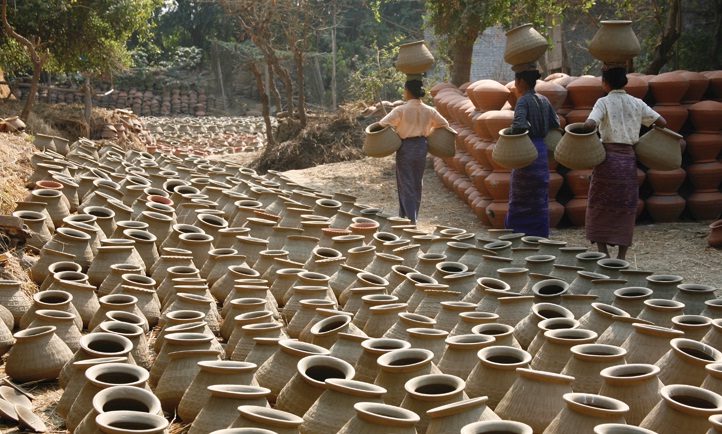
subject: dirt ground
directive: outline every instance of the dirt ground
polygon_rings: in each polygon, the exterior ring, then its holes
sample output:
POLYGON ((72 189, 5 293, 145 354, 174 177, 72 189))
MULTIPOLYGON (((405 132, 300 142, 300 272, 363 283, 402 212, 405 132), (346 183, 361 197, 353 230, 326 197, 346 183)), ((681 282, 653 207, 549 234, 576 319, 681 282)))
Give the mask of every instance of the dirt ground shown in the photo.
MULTIPOLYGON (((635 243, 626 257, 636 269, 653 271, 658 274, 673 274, 683 276, 686 283, 696 283, 722 287, 722 251, 710 247, 705 240, 710 230, 708 223, 687 222, 683 223, 637 225, 635 232, 635 243)), ((360 160, 322 165, 303 170, 292 170, 284 173, 301 185, 315 188, 327 193, 341 192, 357 196, 358 202, 382 209, 386 212, 395 214, 398 210, 393 157, 379 158, 365 158, 360 160)), ((429 160, 425 174, 422 204, 418 225, 420 229, 430 232, 437 226, 449 226, 480 234, 486 231, 469 207, 446 188, 437 177, 429 160)), ((584 246, 594 248, 585 238, 583 229, 576 228, 552 229, 551 238, 566 241, 569 246, 584 246)), ((248 165, 257 156, 253 154, 239 154, 229 157, 233 161, 248 165)))

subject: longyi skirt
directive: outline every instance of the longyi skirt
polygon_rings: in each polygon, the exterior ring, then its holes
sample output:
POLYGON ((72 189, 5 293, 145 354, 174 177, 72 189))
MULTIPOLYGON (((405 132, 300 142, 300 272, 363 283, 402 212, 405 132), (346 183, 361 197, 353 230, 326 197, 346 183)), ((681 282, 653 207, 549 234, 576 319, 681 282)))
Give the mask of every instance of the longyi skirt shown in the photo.
POLYGON ((622 246, 631 246, 633 237, 639 194, 637 182, 637 169, 636 158, 632 145, 605 143, 606 159, 593 170, 589 192, 589 201, 586 213, 586 238, 591 242, 622 246))

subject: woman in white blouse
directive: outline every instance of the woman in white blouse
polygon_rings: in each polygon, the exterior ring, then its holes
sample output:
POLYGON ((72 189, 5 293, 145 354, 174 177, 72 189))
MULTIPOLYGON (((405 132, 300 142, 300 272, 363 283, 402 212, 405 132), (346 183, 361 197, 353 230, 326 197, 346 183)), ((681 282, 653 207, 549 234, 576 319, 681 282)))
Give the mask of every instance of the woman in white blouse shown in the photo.
POLYGON ((435 128, 448 126, 448 122, 440 115, 436 109, 425 104, 419 99, 426 95, 420 80, 410 80, 405 82, 404 91, 406 103, 395 108, 379 122, 382 126, 394 126, 403 143, 396 153, 396 174, 399 203, 399 216, 410 220, 410 224, 416 224, 422 197, 423 175, 426 163, 426 157, 428 146, 426 138, 435 128))
POLYGON ((607 95, 596 102, 584 125, 585 131, 591 131, 597 126, 606 152, 606 159, 594 169, 589 190, 585 227, 587 240, 596 244, 599 251, 609 256, 608 246, 618 246, 618 259, 625 259, 627 251, 632 242, 639 195, 636 160, 633 145, 639 140, 640 126, 655 124, 662 127, 666 126, 666 121, 643 101, 628 94, 623 90, 627 83, 626 70, 625 66, 614 64, 604 65, 602 75, 602 86, 607 95))

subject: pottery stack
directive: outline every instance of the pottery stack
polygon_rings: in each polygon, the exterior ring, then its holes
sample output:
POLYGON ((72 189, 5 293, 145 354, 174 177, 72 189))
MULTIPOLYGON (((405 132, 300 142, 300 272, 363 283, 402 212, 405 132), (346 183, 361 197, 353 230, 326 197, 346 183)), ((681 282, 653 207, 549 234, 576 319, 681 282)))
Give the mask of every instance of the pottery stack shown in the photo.
MULTIPOLYGON (((677 107, 690 117, 674 121, 672 127, 684 136, 684 140, 680 139, 680 148, 684 151, 682 167, 671 170, 653 170, 639 163, 640 201, 638 218, 648 218, 656 222, 671 222, 685 217, 701 221, 713 221, 719 217, 721 210, 719 156, 720 130, 708 123, 722 115, 717 89, 710 80, 702 93, 694 92, 702 100, 687 99, 682 92, 676 104, 662 107, 677 107)), ((466 102, 465 109, 469 109, 468 100, 479 107, 495 104, 499 97, 479 90, 489 88, 489 80, 480 80, 458 89, 447 83, 438 84, 432 91, 437 109, 459 130, 464 130, 457 142, 457 156, 443 159, 434 158, 434 167, 437 174, 447 187, 469 204, 484 226, 503 229, 504 205, 508 199, 508 173, 481 151, 490 149, 494 136, 489 126, 509 126, 512 106, 508 104, 500 111, 510 118, 501 123, 498 112, 475 109, 466 114, 469 119, 464 119, 458 108, 466 102), (476 189, 458 191, 461 184, 468 187, 470 182, 476 189), (474 136, 468 134, 468 123, 473 125, 474 136)), ((544 82, 558 84, 568 91, 567 97, 556 109, 562 123, 584 122, 596 100, 604 95, 599 77, 571 77, 565 74, 552 74, 544 82)), ((558 203, 565 208, 563 224, 584 225, 584 221, 591 170, 572 170, 560 165, 564 184, 550 183, 550 198, 559 187, 567 192, 558 203)), ((627 92, 652 104, 655 109, 661 107, 657 100, 657 93, 672 89, 692 75, 687 71, 674 71, 656 76, 646 76, 635 73, 628 75, 627 92)), ((714 71, 700 75, 705 77, 714 75, 714 71)), ((694 74, 697 82, 703 83, 699 76, 694 74)), ((662 105, 669 97, 661 96, 662 105)), ((555 208, 550 201, 550 214, 555 208)), ((552 173, 550 182, 557 178, 552 173)), ((551 168, 556 163, 550 159, 551 168)))

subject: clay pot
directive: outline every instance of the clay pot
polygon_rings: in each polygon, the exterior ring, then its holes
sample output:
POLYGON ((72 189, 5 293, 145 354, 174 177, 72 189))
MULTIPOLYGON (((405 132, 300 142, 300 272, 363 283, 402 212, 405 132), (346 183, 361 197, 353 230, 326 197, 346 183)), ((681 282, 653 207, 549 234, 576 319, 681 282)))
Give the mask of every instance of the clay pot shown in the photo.
POLYGON ((708 418, 714 414, 722 412, 722 397, 715 393, 694 386, 673 384, 665 386, 661 389, 662 400, 652 409, 639 426, 656 432, 660 434, 668 434, 680 432, 703 433, 709 428, 708 418))
POLYGON ((491 434, 501 432, 512 434, 532 434, 534 431, 529 425, 519 422, 507 420, 508 421, 489 421, 475 422, 464 426, 460 432, 462 434, 491 434))
POLYGON ((429 418, 429 422, 427 432, 431 433, 448 434, 463 432, 464 427, 478 421, 499 421, 499 419, 486 404, 486 397, 480 397, 465 400, 433 408, 426 412, 429 418))
POLYGON ((545 331, 544 336, 546 339, 534 356, 530 365, 532 369, 558 373, 561 373, 567 363, 572 355, 570 350, 573 346, 581 344, 593 343, 596 339, 598 335, 593 331, 580 328, 578 329, 562 329, 545 331))
POLYGON ((707 238, 707 241, 710 246, 717 248, 722 247, 722 220, 717 221, 709 225, 711 231, 707 238))
POLYGON ((464 400, 466 396, 464 393, 465 382, 461 379, 452 375, 438 374, 430 374, 413 378, 406 383, 405 387, 406 391, 406 395, 401 404, 401 407, 412 411, 417 414, 422 415, 420 420, 417 425, 417 431, 420 433, 426 433, 430 417, 425 412, 440 405, 446 405, 464 400))
POLYGON ((571 387, 572 377, 553 373, 522 368, 517 368, 519 377, 499 403, 495 409, 495 413, 504 419, 513 419, 529 425, 537 433, 543 432, 564 406, 562 398, 566 393, 571 393, 571 387))
POLYGON ((175 412, 182 398, 184 393, 190 385, 200 369, 198 363, 204 361, 209 361, 220 360, 220 351, 216 350, 186 350, 182 351, 176 351, 169 354, 170 361, 159 378, 157 385, 155 389, 155 394, 160 401, 164 411, 175 412))
POLYGON ((19 281, 11 280, 0 280, 0 303, 9 310, 12 315, 14 324, 16 326, 20 325, 20 322, 23 316, 32 306, 32 300, 23 290, 19 281))
POLYGON ((518 348, 506 346, 491 346, 477 351, 478 362, 474 368, 468 376, 466 390, 470 397, 488 396, 487 405, 494 409, 503 397, 518 378, 516 368, 528 368, 532 358, 530 354, 518 348))
POLYGON ((568 393, 563 396, 566 406, 555 418, 550 424, 544 432, 547 433, 569 433, 588 432, 601 423, 625 423, 624 415, 629 411, 629 406, 625 403, 616 399, 594 394, 582 393, 568 393))
POLYGON ((606 157, 606 153, 595 131, 588 133, 581 133, 577 132, 582 126, 578 123, 573 123, 565 126, 565 134, 559 142, 554 152, 554 159, 563 165, 571 169, 578 170, 589 169, 603 162, 606 157))
POLYGON ((53 380, 57 379, 63 366, 73 357, 73 353, 68 347, 55 333, 57 327, 51 326, 44 326, 25 329, 14 334, 15 343, 9 353, 5 362, 5 368, 7 375, 15 381, 23 383, 24 382, 43 380, 53 380))
POLYGON ((165 432, 170 423, 162 416, 134 411, 114 411, 101 414, 96 419, 96 423, 100 432, 107 434, 130 434, 137 433, 160 434, 165 432))
POLYGON ((256 369, 256 365, 251 363, 231 361, 223 360, 225 361, 207 361, 199 362, 200 371, 194 378, 190 385, 183 395, 178 407, 178 414, 184 422, 193 422, 198 415, 209 400, 211 393, 207 387, 222 384, 228 384, 254 386, 257 384, 253 378, 253 374, 256 369))
POLYGON ((351 380, 355 374, 354 368, 348 362, 326 355, 304 357, 297 363, 297 371, 283 388, 278 395, 275 408, 301 416, 306 412, 326 389, 325 380, 329 378, 339 378, 351 380))
POLYGON ((76 427, 73 433, 82 434, 91 434, 97 432, 98 428, 96 421, 97 416, 108 412, 123 411, 135 412, 154 415, 163 416, 162 409, 158 400, 151 392, 142 388, 130 386, 111 386, 96 393, 92 400, 92 408, 76 427))
POLYGON ((667 72, 653 77, 648 83, 655 100, 658 105, 675 105, 679 103, 689 87, 689 80, 683 76, 674 72, 667 72))
POLYGON ((230 426, 230 428, 240 428, 249 427, 264 429, 279 434, 295 434, 299 432, 299 427, 304 421, 303 419, 290 413, 265 407, 249 405, 243 405, 238 408, 239 415, 236 419, 230 426))
POLYGON ((588 48, 589 53, 595 58, 604 62, 625 62, 639 54, 641 50, 640 44, 631 26, 632 22, 624 20, 609 20, 607 21, 599 21, 601 25, 590 42, 588 48))
POLYGON ((472 101, 479 111, 500 110, 507 101, 510 93, 509 89, 498 82, 494 80, 480 80, 475 83, 472 94, 469 95, 472 101))
POLYGON ((656 365, 661 368, 660 379, 664 384, 686 384, 696 386, 701 385, 707 374, 705 366, 710 363, 717 363, 722 361, 722 353, 719 351, 705 344, 685 338, 677 338, 670 341, 671 349, 657 361, 656 365))
POLYGON ((259 367, 255 375, 256 379, 260 386, 270 389, 272 392, 269 397, 269 401, 274 401, 282 389, 290 380, 297 370, 296 366, 299 360, 310 355, 328 355, 329 351, 322 347, 306 343, 287 340, 283 340, 279 342, 280 350, 259 367))
POLYGON ((383 403, 381 396, 387 391, 383 388, 372 384, 341 378, 330 378, 325 381, 325 390, 304 415, 304 422, 299 429, 299 433, 310 434, 335 434, 356 414, 353 406, 359 402, 383 403))
POLYGON ((467 378, 478 362, 477 353, 480 349, 496 344, 496 339, 492 336, 476 334, 464 334, 446 338, 447 347, 442 356, 438 366, 439 370, 445 374, 454 375, 461 378, 467 378))
POLYGON ((414 412, 395 406, 383 404, 361 402, 354 405, 357 414, 348 421, 338 432, 338 434, 369 434, 393 430, 393 432, 401 434, 413 434, 417 432, 415 426, 420 420, 419 416, 414 412))
POLYGON ((441 373, 436 366, 432 363, 433 355, 430 351, 421 349, 402 349, 389 352, 380 356, 377 361, 380 369, 374 383, 384 388, 388 391, 384 398, 384 402, 390 405, 397 405, 401 404, 405 394, 404 384, 410 379, 421 375, 441 373))
MULTIPOLYGON (((133 387, 146 388, 146 383, 148 374, 146 370, 137 366, 121 363, 105 363, 98 365, 92 366, 85 371, 85 376, 87 380, 78 394, 65 420, 66 426, 69 430, 74 430, 88 413, 92 410, 94 397, 100 391, 111 387, 120 385, 133 387)), ((110 414, 115 412, 104 413, 110 414)))
POLYGON ((506 32, 506 43, 504 53, 504 62, 514 65, 535 62, 545 53, 548 48, 548 41, 532 27, 532 24, 525 24, 514 28, 506 32))
POLYGON ((602 385, 602 379, 598 374, 604 369, 613 366, 621 365, 625 364, 624 357, 627 351, 621 348, 609 345, 595 344, 584 344, 571 347, 572 357, 564 368, 561 373, 576 378, 572 383, 572 390, 577 393, 597 393, 602 385))
POLYGON ((237 408, 242 405, 252 405, 263 406, 267 405, 267 401, 265 397, 271 392, 267 389, 255 386, 228 384, 222 384, 208 386, 210 396, 191 425, 189 433, 198 434, 227 427, 234 422, 237 417, 235 413, 237 408))
POLYGON ((399 52, 395 65, 397 70, 405 74, 410 75, 421 74, 427 71, 434 63, 434 57, 425 45, 423 41, 417 41, 400 45, 399 52))
POLYGON ((645 364, 629 364, 606 368, 599 373, 603 381, 599 391, 600 395, 608 396, 629 403, 630 411, 624 416, 628 424, 638 425, 651 410, 662 399, 659 391, 663 385, 658 378, 660 370, 657 366, 645 364))

